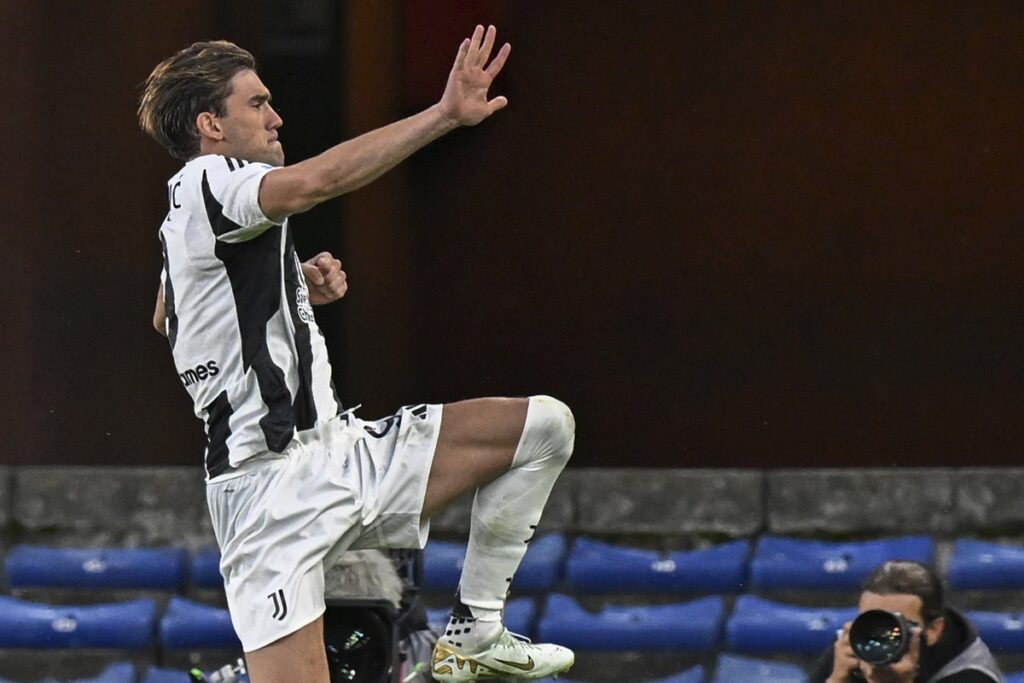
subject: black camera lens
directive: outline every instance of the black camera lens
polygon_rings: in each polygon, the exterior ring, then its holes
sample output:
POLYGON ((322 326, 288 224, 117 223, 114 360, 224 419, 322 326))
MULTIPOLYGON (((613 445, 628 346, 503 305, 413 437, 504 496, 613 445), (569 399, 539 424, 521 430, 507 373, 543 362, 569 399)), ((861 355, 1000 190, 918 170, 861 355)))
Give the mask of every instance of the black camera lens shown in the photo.
POLYGON ((377 611, 367 608, 349 608, 345 609, 330 609, 325 613, 324 636, 331 682, 336 683, 381 683, 392 679, 390 664, 393 658, 391 628, 377 611))
POLYGON ((881 610, 870 610, 860 614, 851 625, 849 635, 851 647, 858 658, 875 666, 887 665, 900 660, 906 652, 910 643, 912 624, 900 614, 881 610))

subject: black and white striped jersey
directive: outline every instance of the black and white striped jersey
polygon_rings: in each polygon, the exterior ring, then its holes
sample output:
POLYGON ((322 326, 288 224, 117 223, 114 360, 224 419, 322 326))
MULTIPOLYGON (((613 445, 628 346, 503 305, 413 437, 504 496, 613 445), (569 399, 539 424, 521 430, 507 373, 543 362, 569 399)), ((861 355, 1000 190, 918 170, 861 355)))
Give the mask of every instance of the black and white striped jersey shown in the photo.
POLYGON ((206 456, 207 477, 213 478, 255 454, 284 451, 296 432, 306 430, 337 415, 341 408, 334 391, 323 337, 314 319, 306 285, 287 224, 277 225, 264 216, 257 200, 262 177, 274 167, 216 155, 205 155, 189 161, 168 183, 169 212, 160 230, 164 261, 162 274, 167 334, 180 380, 194 401, 196 415, 205 422, 208 441, 206 456))

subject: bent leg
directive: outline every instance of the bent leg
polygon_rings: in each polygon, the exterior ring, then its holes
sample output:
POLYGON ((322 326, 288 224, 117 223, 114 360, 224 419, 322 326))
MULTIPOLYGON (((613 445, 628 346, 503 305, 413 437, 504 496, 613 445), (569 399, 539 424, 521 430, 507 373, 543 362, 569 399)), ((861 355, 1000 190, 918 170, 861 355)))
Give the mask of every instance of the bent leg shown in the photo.
POLYGON ((433 513, 462 492, 477 488, 473 504, 468 547, 459 586, 459 596, 447 628, 435 647, 431 668, 433 678, 444 683, 466 683, 487 678, 536 679, 566 671, 575 660, 571 650, 554 645, 526 643, 505 629, 500 619, 510 583, 538 523, 552 487, 571 455, 575 430, 572 414, 566 405, 548 396, 535 396, 526 401, 492 399, 444 407, 434 466, 429 479, 426 511, 433 513))
POLYGON ((446 636, 454 636, 449 644, 457 648, 472 648, 493 639, 500 631, 500 616, 512 577, 523 557, 555 481, 571 455, 574 436, 574 422, 568 406, 550 397, 537 395, 527 400, 489 399, 445 406, 435 459, 428 484, 426 512, 432 513, 461 493, 477 488, 473 505, 469 541, 459 588, 460 602, 446 636), (474 626, 459 622, 459 618, 480 621, 474 626))
POLYGON ((295 632, 259 649, 246 653, 246 663, 251 683, 293 683, 298 680, 307 683, 329 683, 330 679, 323 635, 323 615, 295 632))
POLYGON ((481 398, 444 405, 440 430, 428 481, 423 508, 423 517, 429 518, 440 512, 463 494, 478 489, 509 470, 526 421, 529 399, 481 398))

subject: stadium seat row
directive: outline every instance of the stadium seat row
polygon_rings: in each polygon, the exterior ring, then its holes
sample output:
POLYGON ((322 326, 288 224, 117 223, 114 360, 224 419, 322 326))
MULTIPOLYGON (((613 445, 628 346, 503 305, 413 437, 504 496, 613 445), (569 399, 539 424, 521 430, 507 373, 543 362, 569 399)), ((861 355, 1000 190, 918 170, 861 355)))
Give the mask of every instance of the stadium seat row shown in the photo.
MULTIPOLYGON (((855 590, 873 568, 888 559, 906 559, 932 563, 935 555, 935 541, 926 535, 852 542, 824 542, 766 535, 756 541, 738 540, 699 550, 667 553, 613 545, 582 536, 569 543, 564 535, 553 534, 533 540, 512 587, 519 593, 546 593, 564 580, 568 591, 578 594, 629 592, 715 594, 797 589, 826 590, 855 590)), ((190 555, 182 548, 108 549, 67 549, 17 545, 5 557, 6 584, 11 588, 108 588, 159 590, 176 592, 188 587, 216 589, 222 587, 218 553, 212 549, 190 555)), ((1000 590, 1024 588, 1024 547, 963 539, 955 541, 946 576, 951 588, 1000 590)), ((465 554, 465 544, 432 540, 424 552, 423 588, 435 591, 455 592, 465 554)))
MULTIPOLYGON (((708 596, 687 602, 652 606, 608 606, 595 613, 586 610, 568 595, 554 594, 547 597, 545 608, 539 614, 534 601, 524 597, 508 602, 505 622, 515 631, 584 651, 636 651, 669 650, 709 652, 722 645, 736 653, 815 655, 831 643, 837 629, 854 616, 855 608, 813 608, 793 606, 750 595, 739 595, 729 613, 724 596, 708 596)), ((101 649, 146 649, 157 641, 166 650, 236 648, 240 647, 226 610, 196 603, 177 597, 172 598, 163 614, 158 616, 155 600, 147 599, 93 606, 66 606, 41 604, 0 596, 0 648, 101 649)), ((971 611, 966 612, 987 644, 996 652, 1024 653, 1024 621, 1019 613, 971 611)), ((431 623, 442 627, 447 619, 447 609, 429 611, 431 623)))
POLYGON ((142 599, 113 604, 64 606, 34 603, 0 595, 0 648, 63 649, 149 649, 157 641, 165 650, 242 648, 231 623, 227 610, 200 604, 177 597, 171 598, 163 614, 158 616, 156 602, 151 599, 142 599))
MULTIPOLYGON (((737 683, 741 681, 745 683, 806 683, 809 676, 797 665, 748 658, 729 654, 721 654, 714 667, 714 676, 709 678, 704 666, 698 665, 667 677, 649 681, 644 683, 737 683)), ((557 679, 542 679, 541 683, 576 683, 570 679, 559 678, 557 679)))
MULTIPOLYGON (((120 662, 108 666, 96 676, 87 678, 79 678, 63 681, 51 677, 42 680, 41 683, 192 683, 192 679, 187 672, 150 666, 141 677, 137 676, 135 667, 132 663, 120 662)), ((10 683, 5 679, 0 678, 0 683, 10 683)))
MULTIPOLYGON (((728 654, 721 654, 714 667, 714 676, 709 678, 703 666, 698 665, 670 676, 640 683, 736 683, 740 681, 747 683, 806 683, 808 676, 801 668, 795 665, 749 658, 728 654)), ((133 666, 128 663, 117 663, 109 666, 96 677, 76 679, 66 683, 187 683, 192 680, 186 672, 150 667, 141 678, 137 677, 133 666)), ((1005 676, 1006 683, 1024 683, 1024 672, 1005 676)), ((538 683, 578 683, 570 679, 560 678, 556 679, 543 679, 538 683)), ((46 679, 42 683, 57 683, 56 679, 46 679)), ((8 683, 1 679, 0 683, 8 683)))
MULTIPOLYGON (((754 544, 742 539, 699 550, 667 553, 619 546, 580 536, 569 545, 564 536, 553 534, 533 540, 512 585, 518 593, 546 593, 564 579, 566 590, 575 594, 644 593, 712 594, 788 590, 856 590, 873 569, 886 560, 898 559, 934 563, 936 541, 925 535, 851 542, 828 542, 765 535, 754 544)), ((945 578, 952 588, 1000 590, 1024 588, 1024 547, 964 539, 956 540, 945 578)), ((466 549, 464 544, 431 540, 424 552, 424 586, 427 590, 453 592, 457 586, 466 549)))
MULTIPOLYGON (((509 602, 505 621, 511 629, 583 651, 687 651, 710 654, 720 647, 733 654, 720 656, 715 681, 804 681, 800 667, 745 658, 741 656, 794 655, 804 657, 817 655, 830 644, 838 627, 854 615, 854 609, 820 609, 789 606, 748 595, 738 597, 728 617, 723 596, 711 596, 680 604, 638 607, 613 606, 593 615, 568 596, 552 594, 538 620, 534 601, 523 597, 509 602)), ((110 605, 68 607, 44 605, 0 597, 0 649, 150 649, 155 634, 164 651, 213 649, 241 651, 226 611, 173 597, 162 617, 157 618, 155 601, 146 599, 110 605)), ((979 633, 995 652, 1024 652, 1024 629, 1019 615, 968 612, 979 633)), ((124 666, 111 668, 93 682, 106 683, 136 680, 124 666)), ((173 683, 186 680, 179 672, 151 670, 144 683, 173 683)), ((705 681, 703 669, 696 667, 660 682, 705 681)), ((430 622, 441 628, 447 617, 446 609, 429 612, 430 622)), ((1024 674, 1006 680, 1024 683, 1024 674)))
POLYGON ((211 548, 191 555, 185 549, 176 547, 126 549, 110 548, 69 549, 27 545, 16 545, 5 556, 4 567, 7 586, 13 589, 22 588, 131 589, 177 592, 187 587, 218 589, 224 587, 219 570, 219 552, 211 548))
MULTIPOLYGON (((751 659, 725 654, 720 656, 715 667, 716 675, 710 679, 706 679, 705 668, 699 665, 673 675, 645 683, 703 683, 707 680, 711 683, 763 682, 780 683, 806 683, 807 675, 797 666, 751 659)), ((133 665, 129 663, 116 663, 109 666, 96 677, 76 679, 67 683, 186 683, 192 680, 186 672, 150 667, 141 678, 137 677, 133 665)), ((544 679, 539 683, 575 683, 569 679, 544 679)), ((58 683, 53 679, 46 679, 41 683, 58 683)), ((8 683, 1 678, 0 683, 8 683)))
MULTIPOLYGON (((649 651, 668 650, 704 653, 723 648, 736 653, 754 655, 788 654, 801 657, 816 656, 833 642, 836 631, 856 614, 856 608, 823 608, 794 606, 749 595, 736 597, 731 611, 727 610, 727 599, 722 596, 709 596, 682 603, 651 606, 608 606, 597 612, 589 612, 570 596, 555 593, 548 596, 544 610, 539 615, 533 600, 522 598, 510 601, 506 609, 506 622, 511 630, 548 642, 557 642, 582 651, 649 651)), ((1024 653, 1024 623, 1019 613, 968 611, 967 615, 994 652, 1024 653)), ((428 620, 438 629, 447 623, 447 609, 428 610, 428 620)))
MULTIPOLYGON (((703 667, 698 665, 679 673, 645 683, 807 683, 808 675, 797 665, 748 658, 729 654, 723 654, 718 657, 713 676, 709 678, 703 667)), ((1024 672, 1004 676, 1005 683, 1024 683, 1024 672)), ((576 683, 570 679, 560 678, 556 679, 544 679, 538 683, 576 683)))

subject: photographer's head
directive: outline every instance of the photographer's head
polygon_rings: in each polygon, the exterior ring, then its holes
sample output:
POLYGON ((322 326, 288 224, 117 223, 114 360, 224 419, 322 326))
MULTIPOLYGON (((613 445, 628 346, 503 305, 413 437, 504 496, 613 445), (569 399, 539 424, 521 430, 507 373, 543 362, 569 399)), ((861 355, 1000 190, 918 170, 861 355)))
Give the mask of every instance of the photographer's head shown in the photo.
POLYGON ((919 625, 923 632, 926 645, 934 645, 941 636, 945 625, 944 612, 944 594, 941 580, 931 568, 921 563, 909 561, 890 561, 881 565, 870 574, 863 584, 858 607, 861 613, 871 610, 881 610, 900 613, 907 619, 919 625))
POLYGON ((1001 680, 998 664, 965 617, 945 605, 943 585, 935 570, 925 564, 909 561, 889 561, 876 568, 863 583, 856 618, 844 625, 810 677, 811 683, 851 683, 857 681, 872 683, 944 683, 965 680, 995 683, 1001 680), (961 677, 964 672, 970 672, 972 677, 961 677))

